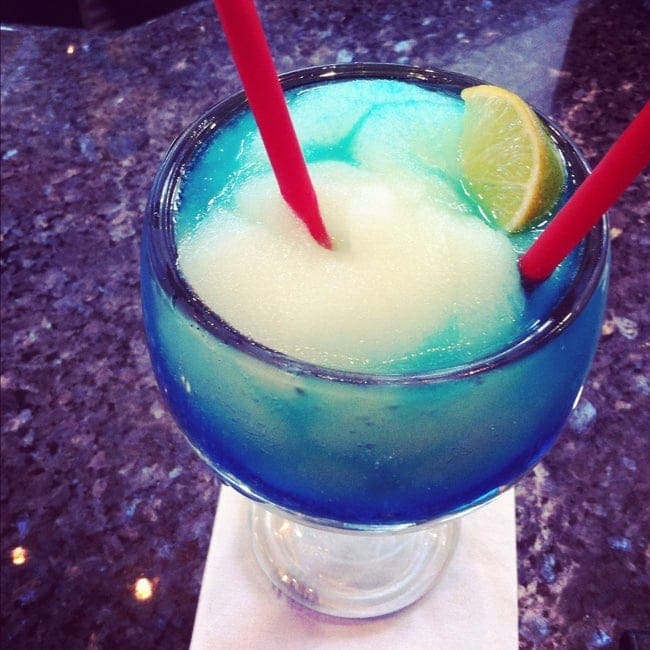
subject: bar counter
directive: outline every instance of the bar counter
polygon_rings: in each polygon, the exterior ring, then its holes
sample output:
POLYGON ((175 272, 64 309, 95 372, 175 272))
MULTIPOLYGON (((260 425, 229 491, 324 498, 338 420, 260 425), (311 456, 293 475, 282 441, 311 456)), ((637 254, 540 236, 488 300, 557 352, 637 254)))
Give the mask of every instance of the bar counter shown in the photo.
MULTIPOLYGON (((211 3, 205 1, 121 32, 7 25, 2 26, 2 443, 1 504, 2 648, 181 648, 188 647, 219 489, 218 482, 190 449, 168 414, 153 377, 144 340, 139 301, 138 250, 143 211, 155 171, 172 139, 201 112, 240 86, 211 3)), ((555 448, 516 486, 520 648, 616 648, 624 630, 650 628, 650 488, 648 336, 649 183, 646 172, 610 212, 613 262, 607 313, 597 356, 578 406, 555 448)), ((324 0, 308 3, 257 1, 279 71, 337 62, 376 61, 446 68, 509 87, 551 116, 595 164, 650 96, 650 4, 642 2, 488 0, 460 3, 446 1, 324 0)), ((547 378, 531 380, 531 392, 547 378)))

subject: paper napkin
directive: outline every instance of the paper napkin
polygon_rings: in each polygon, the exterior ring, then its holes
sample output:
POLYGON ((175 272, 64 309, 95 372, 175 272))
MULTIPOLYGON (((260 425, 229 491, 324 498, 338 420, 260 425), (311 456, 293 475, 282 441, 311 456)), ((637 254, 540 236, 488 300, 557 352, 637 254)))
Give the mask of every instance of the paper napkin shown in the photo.
POLYGON ((443 576, 430 593, 411 606, 394 614, 375 619, 355 620, 332 617, 304 608, 279 592, 269 581, 258 566, 253 553, 248 526, 248 500, 225 486, 221 492, 200 594, 190 650, 287 650, 384 649, 407 648, 413 650, 516 650, 518 646, 518 624, 514 490, 509 490, 491 503, 462 518, 458 546, 443 576))

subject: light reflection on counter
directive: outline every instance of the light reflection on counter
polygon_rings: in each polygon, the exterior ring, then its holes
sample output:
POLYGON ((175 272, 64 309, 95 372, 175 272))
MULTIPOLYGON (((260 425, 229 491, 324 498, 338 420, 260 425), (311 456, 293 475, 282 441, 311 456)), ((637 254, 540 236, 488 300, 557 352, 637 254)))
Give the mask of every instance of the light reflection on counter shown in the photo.
POLYGON ((26 548, 21 546, 17 546, 12 549, 10 553, 12 563, 17 566, 23 565, 27 562, 28 558, 28 552, 26 548))
POLYGON ((133 593, 136 600, 141 601, 147 601, 151 599, 153 595, 154 588, 154 584, 157 580, 152 581, 145 577, 140 577, 135 583, 133 589, 133 593))

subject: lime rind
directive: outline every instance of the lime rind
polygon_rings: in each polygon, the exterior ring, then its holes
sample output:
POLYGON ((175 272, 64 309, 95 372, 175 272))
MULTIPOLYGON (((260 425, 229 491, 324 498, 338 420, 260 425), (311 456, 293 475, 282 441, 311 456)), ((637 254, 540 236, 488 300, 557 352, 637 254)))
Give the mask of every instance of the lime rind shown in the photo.
POLYGON ((465 189, 479 204, 493 223, 509 232, 516 232, 537 223, 554 207, 562 193, 565 182, 564 164, 558 151, 535 112, 517 95, 499 87, 482 85, 465 89, 461 94, 466 106, 460 145, 460 161, 465 189))

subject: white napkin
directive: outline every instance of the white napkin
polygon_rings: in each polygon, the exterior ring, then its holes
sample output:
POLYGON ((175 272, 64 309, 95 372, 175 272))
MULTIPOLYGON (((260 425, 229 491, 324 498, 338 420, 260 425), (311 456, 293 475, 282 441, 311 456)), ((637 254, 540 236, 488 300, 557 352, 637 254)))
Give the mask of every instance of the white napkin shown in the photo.
POLYGON ((230 488, 222 487, 206 564, 193 632, 191 650, 281 650, 384 649, 407 648, 411 650, 516 650, 518 646, 518 622, 514 490, 510 490, 488 505, 462 518, 458 546, 443 576, 430 593, 412 606, 392 615, 374 619, 354 620, 330 617, 304 608, 279 592, 262 573, 253 555, 248 527, 248 501, 230 488))

